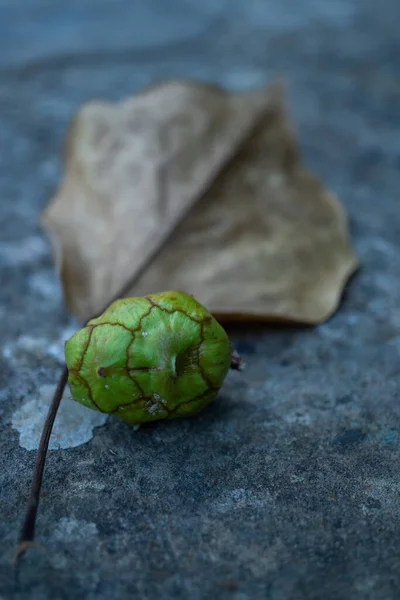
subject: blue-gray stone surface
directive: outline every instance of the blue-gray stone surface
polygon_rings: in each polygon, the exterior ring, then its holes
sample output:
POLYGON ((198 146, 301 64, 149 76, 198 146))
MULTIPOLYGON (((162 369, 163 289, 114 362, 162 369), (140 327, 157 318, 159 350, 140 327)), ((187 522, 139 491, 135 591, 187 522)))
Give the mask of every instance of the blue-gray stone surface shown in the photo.
POLYGON ((0 3, 0 509, 0 598, 47 600, 109 599, 334 600, 394 600, 400 596, 400 140, 400 4, 398 0, 219 0, 68 0, 5 0, 0 3), (354 244, 363 267, 347 289, 341 309, 329 322, 317 328, 240 327, 230 331, 248 366, 243 375, 231 374, 217 402, 196 419, 158 424, 136 432, 114 418, 94 431, 88 443, 49 452, 36 535, 48 551, 33 550, 23 561, 18 586, 14 586, 12 561, 36 452, 25 448, 13 423, 21 423, 21 407, 57 381, 63 340, 75 325, 64 308, 48 245, 38 225, 38 216, 59 181, 62 144, 70 118, 83 101, 96 97, 117 100, 155 80, 182 77, 214 82, 232 89, 249 89, 281 76, 288 81, 291 111, 298 128, 306 163, 341 197, 350 215, 354 244))

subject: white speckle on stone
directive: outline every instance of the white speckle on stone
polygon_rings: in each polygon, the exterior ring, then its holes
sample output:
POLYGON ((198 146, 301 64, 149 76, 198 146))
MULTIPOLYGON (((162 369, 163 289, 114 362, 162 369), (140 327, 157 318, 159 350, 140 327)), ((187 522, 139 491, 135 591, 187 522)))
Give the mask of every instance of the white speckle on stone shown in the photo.
POLYGON ((13 242, 0 243, 0 257, 3 263, 5 263, 9 266, 19 266, 25 264, 30 264, 36 262, 48 254, 48 247, 44 239, 37 235, 33 235, 22 240, 18 240, 13 242))
POLYGON ((294 411, 296 412, 289 412, 284 415, 284 420, 289 424, 297 424, 307 426, 311 425, 312 421, 311 417, 310 415, 306 413, 302 413, 298 411, 294 411))
POLYGON ((213 508, 222 513, 228 512, 247 507, 258 508, 266 508, 269 499, 266 499, 253 491, 242 488, 238 488, 226 492, 219 497, 214 504, 213 508))
POLYGON ((30 362, 33 354, 36 359, 51 357, 55 359, 60 363, 64 363, 64 349, 65 341, 71 337, 76 331, 77 327, 68 327, 62 331, 58 339, 54 340, 50 340, 42 337, 34 337, 30 335, 21 334, 17 339, 3 345, 2 350, 3 358, 9 362, 15 369, 25 368, 30 362))
MULTIPOLYGON (((98 529, 95 523, 71 518, 63 517, 58 522, 51 535, 51 544, 57 547, 61 544, 69 546, 70 552, 74 553, 74 549, 78 548, 82 551, 82 547, 91 551, 98 543, 98 529)), ((53 567, 57 569, 66 569, 71 559, 66 552, 60 553, 56 552, 48 556, 53 567)))
POLYGON ((95 523, 64 517, 62 517, 54 529, 52 536, 53 540, 71 541, 75 542, 81 539, 85 539, 88 537, 97 535, 98 531, 95 523))
POLYGON ((223 79, 225 86, 230 87, 237 90, 246 89, 250 87, 258 87, 264 85, 266 82, 266 73, 260 69, 240 68, 234 69, 227 69, 221 76, 223 79))
POLYGON ((49 343, 45 338, 39 337, 35 337, 28 335, 20 335, 17 339, 3 345, 2 350, 3 358, 9 362, 15 369, 25 368, 28 364, 32 355, 39 359, 48 355, 49 343))
POLYGON ((30 289, 43 298, 51 299, 54 304, 59 303, 61 298, 61 289, 58 281, 53 272, 49 273, 47 271, 39 272, 34 273, 29 280, 30 289))
POLYGON ((295 474, 291 474, 293 475, 290 475, 290 481, 293 483, 304 483, 305 479, 304 476, 300 476, 295 474))
MULTIPOLYGON (((28 352, 35 352, 43 347, 46 341, 44 338, 35 338, 29 335, 25 335, 23 334, 17 339, 16 344, 19 348, 28 352)), ((8 352, 10 352, 10 348, 8 348, 8 352)))
MULTIPOLYGON (((50 440, 49 449, 54 450, 76 447, 84 444, 92 439, 94 428, 104 425, 107 419, 107 415, 87 408, 77 402, 69 400, 66 393, 61 403, 50 440)), ((19 433, 19 445, 28 450, 37 450, 42 429, 55 388, 53 385, 44 385, 39 388, 39 396, 27 400, 13 414, 11 423, 13 428, 19 433)))

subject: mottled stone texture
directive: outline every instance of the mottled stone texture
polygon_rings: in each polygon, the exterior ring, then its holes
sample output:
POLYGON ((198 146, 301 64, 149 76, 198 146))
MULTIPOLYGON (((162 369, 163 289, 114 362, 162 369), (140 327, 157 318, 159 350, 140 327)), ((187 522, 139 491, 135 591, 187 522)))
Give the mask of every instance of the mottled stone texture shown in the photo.
POLYGON ((47 464, 37 534, 49 551, 33 551, 24 561, 14 599, 154 599, 391 600, 399 597, 400 580, 399 505, 400 479, 400 141, 400 4, 398 0, 252 0, 169 0, 116 1, 98 0, 4 0, 0 6, 0 310, 1 330, 0 381, 1 599, 13 597, 11 562, 36 452, 21 448, 11 424, 12 414, 44 385, 53 384, 59 373, 60 338, 75 325, 64 310, 49 251, 36 222, 60 177, 60 151, 69 119, 82 101, 95 97, 117 99, 154 80, 180 76, 214 81, 235 89, 248 88, 282 75, 288 79, 291 111, 297 122, 306 161, 342 198, 351 216, 352 230, 363 269, 348 287, 340 313, 318 329, 239 328, 231 332, 249 367, 243 375, 231 373, 217 403, 196 419, 149 426, 137 432, 113 418, 95 431, 92 441, 79 447, 52 451, 47 464))

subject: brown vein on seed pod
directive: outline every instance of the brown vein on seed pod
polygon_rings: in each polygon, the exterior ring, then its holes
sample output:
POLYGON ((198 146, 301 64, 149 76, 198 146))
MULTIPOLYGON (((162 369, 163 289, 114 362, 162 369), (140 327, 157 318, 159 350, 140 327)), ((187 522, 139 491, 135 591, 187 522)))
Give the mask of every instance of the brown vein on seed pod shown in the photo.
POLYGON ((152 311, 154 307, 150 301, 150 306, 148 311, 142 315, 141 316, 138 323, 137 327, 131 330, 132 334, 133 335, 139 331, 141 331, 140 330, 142 326, 142 322, 145 318, 149 316, 152 311))
POLYGON ((73 370, 75 371, 79 371, 82 367, 84 359, 88 350, 92 335, 95 325, 91 326, 90 327, 89 325, 90 329, 88 336, 87 342, 83 351, 80 357, 77 368, 73 370))
POLYGON ((142 397, 146 397, 145 392, 140 384, 136 380, 133 376, 128 366, 129 364, 129 352, 135 340, 135 334, 141 330, 143 320, 149 316, 155 306, 153 304, 147 296, 146 299, 150 305, 149 310, 140 317, 137 327, 134 329, 130 330, 132 334, 132 339, 126 348, 125 352, 126 356, 126 365, 124 369, 128 377, 137 387, 142 397))
POLYGON ((135 330, 132 330, 121 323, 117 322, 116 323, 112 323, 107 321, 104 321, 93 326, 95 327, 99 327, 103 325, 108 325, 114 327, 114 326, 123 328, 124 329, 130 333, 131 333, 135 330))
MULTIPOLYGON (((118 322, 114 323, 104 321, 100 323, 93 325, 88 338, 88 342, 83 353, 77 370, 81 369, 83 364, 84 358, 87 352, 94 328, 99 327, 103 325, 106 325, 114 327, 120 327, 126 330, 132 335, 137 331, 137 328, 133 329, 133 330, 118 322)), ((101 377, 104 377, 104 367, 100 366, 97 370, 97 374, 101 377)), ((152 306, 148 313, 141 318, 151 313, 152 306)), ((127 346, 127 351, 131 344, 133 340, 127 346)), ((124 370, 127 371, 127 369, 125 366, 124 370)))
POLYGON ((211 389, 215 387, 206 374, 203 365, 201 364, 200 353, 200 349, 201 345, 205 343, 205 339, 204 324, 210 320, 208 316, 207 318, 203 320, 200 324, 200 342, 197 348, 197 354, 198 366, 201 376, 208 387, 211 389))
POLYGON ((194 317, 190 315, 185 311, 181 309, 177 308, 171 309, 171 310, 161 306, 152 300, 149 296, 145 296, 146 299, 155 307, 161 310, 161 311, 171 315, 177 312, 181 313, 193 322, 199 324, 201 323, 202 319, 197 319, 194 317))
POLYGON ((139 366, 141 367, 136 367, 128 368, 127 370, 129 373, 133 371, 141 371, 139 372, 148 371, 160 371, 160 367, 155 367, 143 366, 139 366))
POLYGON ((129 379, 135 384, 138 389, 141 396, 145 396, 145 393, 142 387, 139 383, 132 375, 128 366, 129 362, 129 350, 131 347, 133 343, 135 338, 133 337, 132 341, 129 343, 125 350, 126 358, 126 366, 124 367, 124 371, 129 379))
POLYGON ((145 392, 142 387, 130 373, 125 367, 124 371, 125 371, 128 378, 137 386, 138 390, 141 395, 141 397, 143 397, 145 396, 145 392))
MULTIPOLYGON (((141 330, 143 320, 149 316, 152 311, 154 307, 150 302, 150 306, 149 310, 140 317, 137 327, 133 329, 129 329, 132 334, 132 339, 130 343, 128 345, 126 349, 127 355, 127 366, 129 363, 129 355, 128 353, 131 346, 134 343, 135 339, 135 334, 141 330)), ((147 296, 146 299, 148 300, 147 296)))
MULTIPOLYGON (((209 388, 209 391, 214 391, 216 388, 207 376, 203 367, 200 362, 200 348, 201 344, 205 343, 205 338, 204 325, 212 322, 212 316, 207 316, 202 319, 197 319, 193 317, 183 310, 176 308, 171 310, 163 307, 158 304, 152 300, 149 296, 144 296, 153 306, 158 308, 162 311, 168 314, 174 314, 176 311, 186 316, 188 319, 197 324, 200 325, 200 343, 196 346, 198 357, 198 367, 202 378, 206 384, 209 388)), ((187 402, 191 402, 191 400, 187 402)), ((192 399, 195 400, 196 398, 192 399)))
MULTIPOLYGON (((95 327, 102 325, 119 326, 125 329, 132 335, 132 339, 125 349, 126 357, 126 365, 123 369, 127 376, 135 385, 140 395, 137 401, 138 401, 145 396, 145 392, 141 386, 131 375, 128 368, 129 360, 129 349, 134 341, 135 339, 135 335, 141 328, 143 319, 149 316, 154 307, 150 302, 149 310, 142 315, 139 320, 137 327, 132 329, 127 327, 120 322, 112 323, 107 321, 103 321, 93 326, 95 327)), ((118 411, 120 404, 111 412, 111 414, 118 411)))
MULTIPOLYGON (((134 401, 125 404, 121 404, 116 407, 112 412, 112 414, 116 414, 119 412, 124 412, 125 409, 135 405, 135 408, 139 402, 149 401, 153 402, 155 397, 151 396, 143 395, 145 396, 141 396, 134 401)), ((170 411, 169 407, 163 404, 162 408, 167 414, 163 418, 165 419, 169 417, 170 411)), ((142 407, 137 407, 139 409, 146 410, 144 406, 142 407)), ((154 421, 160 419, 159 415, 154 421)))
MULTIPOLYGON (((202 399, 204 397, 211 394, 211 393, 215 393, 215 395, 218 391, 218 389, 213 388, 215 389, 209 389, 193 398, 187 401, 181 403, 177 405, 174 409, 170 410, 167 418, 173 417, 178 411, 181 407, 192 404, 192 403, 202 399)), ((187 415, 182 415, 183 417, 187 415)), ((211 397, 210 400, 211 402, 211 397)))
POLYGON ((215 386, 208 376, 207 376, 203 366, 201 363, 200 351, 201 345, 206 343, 204 326, 212 322, 212 317, 205 317, 200 323, 200 343, 196 346, 197 354, 198 367, 202 378, 206 384, 209 388, 209 391, 218 392, 219 388, 215 386))
POLYGON ((119 404, 116 408, 111 411, 110 410, 110 414, 114 414, 120 412, 118 411, 124 412, 121 410, 132 406, 136 406, 139 402, 147 400, 151 400, 153 398, 150 396, 141 396, 136 399, 136 400, 128 402, 129 403, 123 403, 119 404))
POLYGON ((89 384, 86 380, 80 373, 73 371, 72 371, 75 377, 80 380, 81 383, 85 388, 87 390, 89 399, 96 409, 103 413, 106 413, 106 411, 102 410, 96 402, 94 401, 92 392, 89 384))
POLYGON ((149 310, 140 317, 138 324, 135 328, 129 328, 125 325, 118 321, 114 323, 113 323, 106 321, 102 321, 102 322, 95 325, 93 326, 98 326, 108 324, 106 325, 116 326, 120 326, 122 327, 133 335, 139 331, 141 330, 142 324, 143 319, 149 316, 152 311, 154 307, 150 302, 150 305, 149 310))

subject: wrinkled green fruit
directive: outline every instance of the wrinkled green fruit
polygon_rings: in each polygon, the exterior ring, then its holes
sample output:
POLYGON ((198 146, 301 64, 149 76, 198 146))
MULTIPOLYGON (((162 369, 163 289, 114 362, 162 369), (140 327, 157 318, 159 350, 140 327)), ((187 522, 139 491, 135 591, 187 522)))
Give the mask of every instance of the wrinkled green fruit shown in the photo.
POLYGON ((199 412, 214 399, 223 382, 230 367, 232 350, 227 334, 209 312, 191 296, 180 292, 169 291, 144 297, 120 299, 112 303, 102 315, 88 322, 86 326, 74 334, 65 344, 65 356, 69 374, 69 384, 73 398, 88 407, 102 412, 115 414, 131 425, 136 425, 155 420, 191 416, 199 412))

